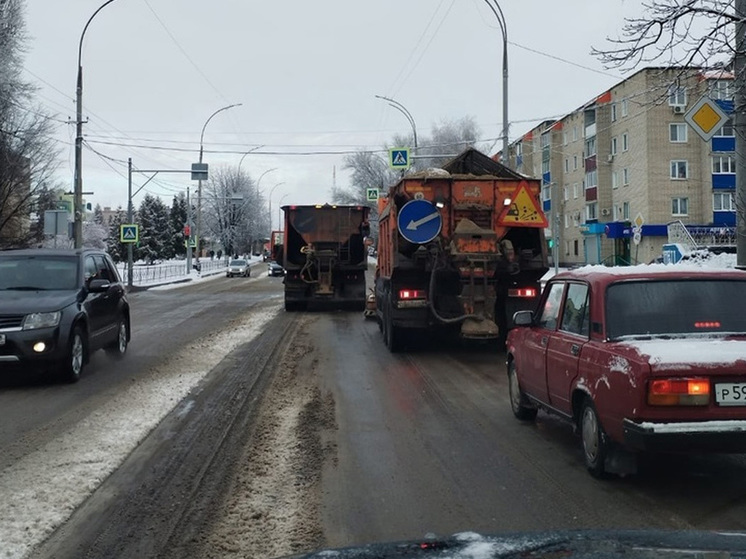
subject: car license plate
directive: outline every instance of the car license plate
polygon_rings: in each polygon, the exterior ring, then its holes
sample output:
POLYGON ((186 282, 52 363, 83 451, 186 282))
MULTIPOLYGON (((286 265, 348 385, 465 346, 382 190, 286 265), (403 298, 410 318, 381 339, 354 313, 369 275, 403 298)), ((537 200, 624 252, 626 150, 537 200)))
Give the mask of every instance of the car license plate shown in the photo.
POLYGON ((746 383, 720 383, 715 384, 716 402, 722 406, 746 406, 746 383))
POLYGON ((0 345, 5 345, 6 341, 6 335, 4 334, 0 334, 0 345))

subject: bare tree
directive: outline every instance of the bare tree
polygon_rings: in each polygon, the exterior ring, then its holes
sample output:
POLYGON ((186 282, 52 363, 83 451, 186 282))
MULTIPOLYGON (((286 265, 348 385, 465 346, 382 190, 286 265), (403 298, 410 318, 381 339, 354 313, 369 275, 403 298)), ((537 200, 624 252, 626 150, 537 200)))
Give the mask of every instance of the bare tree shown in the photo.
POLYGON ((34 203, 45 186, 50 186, 56 165, 56 152, 51 135, 51 119, 33 101, 34 87, 21 78, 22 56, 26 39, 23 16, 24 0, 3 0, 0 4, 0 248, 27 246, 33 241, 36 232, 31 226, 30 218, 34 203))
POLYGON ((206 211, 204 209, 205 222, 210 232, 220 244, 226 254, 239 253, 249 253, 254 241, 262 238, 262 233, 268 229, 268 212, 265 208, 263 196, 259 193, 253 180, 248 174, 232 167, 223 167, 211 172, 211 178, 206 189, 205 201, 206 211))
POLYGON ((658 63, 670 67, 705 66, 711 67, 717 64, 730 63, 736 52, 734 25, 739 19, 733 9, 734 0, 657 0, 643 3, 644 12, 642 16, 626 19, 620 37, 608 39, 611 45, 608 49, 591 49, 593 53, 608 67, 636 67, 642 64, 658 63))

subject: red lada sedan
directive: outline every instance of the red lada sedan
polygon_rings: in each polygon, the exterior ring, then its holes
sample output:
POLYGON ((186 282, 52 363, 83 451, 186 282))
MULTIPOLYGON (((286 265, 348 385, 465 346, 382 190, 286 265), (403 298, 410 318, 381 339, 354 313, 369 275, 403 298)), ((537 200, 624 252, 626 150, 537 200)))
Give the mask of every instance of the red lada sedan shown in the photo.
POLYGON ((620 268, 590 266, 560 274, 549 280, 536 312, 520 311, 513 317, 517 327, 509 333, 507 343, 507 365, 512 411, 519 420, 535 420, 538 408, 559 415, 575 424, 581 436, 586 466, 592 475, 635 473, 638 451, 682 452, 691 451, 746 452, 746 272, 732 270, 657 265, 620 268))

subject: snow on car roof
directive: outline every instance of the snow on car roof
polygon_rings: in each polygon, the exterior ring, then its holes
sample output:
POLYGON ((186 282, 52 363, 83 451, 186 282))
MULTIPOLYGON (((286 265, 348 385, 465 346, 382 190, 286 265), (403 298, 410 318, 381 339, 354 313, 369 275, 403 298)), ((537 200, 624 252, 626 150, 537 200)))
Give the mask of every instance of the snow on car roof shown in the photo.
POLYGON ((597 279, 608 278, 610 282, 617 278, 645 279, 657 276, 661 277, 713 277, 746 278, 746 274, 737 269, 724 267, 705 266, 694 264, 678 264, 674 265, 658 264, 610 267, 602 265, 589 265, 558 274, 555 278, 564 279, 576 277, 596 278, 597 279))

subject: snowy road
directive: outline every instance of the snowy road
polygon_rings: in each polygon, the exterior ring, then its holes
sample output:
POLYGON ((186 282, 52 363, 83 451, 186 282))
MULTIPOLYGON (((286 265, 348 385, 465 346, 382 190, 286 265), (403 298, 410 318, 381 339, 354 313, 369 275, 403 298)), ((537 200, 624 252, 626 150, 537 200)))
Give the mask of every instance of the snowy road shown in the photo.
POLYGON ((100 355, 78 386, 38 383, 4 386, 0 391, 0 557, 69 558, 156 557, 167 559, 186 557, 275 557, 311 549, 473 531, 485 533, 572 528, 746 529, 746 459, 742 456, 653 457, 644 461, 639 476, 600 482, 585 473, 578 439, 567 425, 541 413, 535 425, 520 424, 510 413, 503 355, 483 347, 415 344, 402 354, 388 354, 375 322, 363 320, 360 313, 282 313, 281 278, 255 277, 249 280, 218 278, 173 290, 136 293, 132 300, 137 313, 132 352, 122 364, 113 364, 100 355), (29 550, 51 533, 45 544, 29 550))

